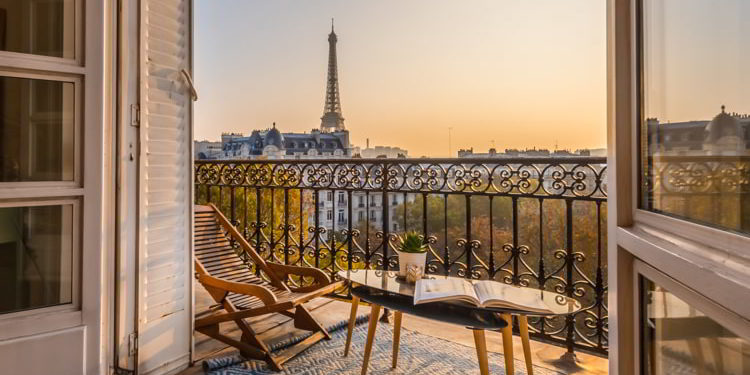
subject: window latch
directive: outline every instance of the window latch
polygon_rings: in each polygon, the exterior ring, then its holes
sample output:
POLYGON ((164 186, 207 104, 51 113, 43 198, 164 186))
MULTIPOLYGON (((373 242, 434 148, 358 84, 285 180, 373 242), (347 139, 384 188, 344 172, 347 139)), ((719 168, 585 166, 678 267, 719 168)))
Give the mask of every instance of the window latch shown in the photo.
POLYGON ((131 104, 130 109, 130 125, 134 127, 139 127, 140 125, 140 109, 138 104, 131 104))

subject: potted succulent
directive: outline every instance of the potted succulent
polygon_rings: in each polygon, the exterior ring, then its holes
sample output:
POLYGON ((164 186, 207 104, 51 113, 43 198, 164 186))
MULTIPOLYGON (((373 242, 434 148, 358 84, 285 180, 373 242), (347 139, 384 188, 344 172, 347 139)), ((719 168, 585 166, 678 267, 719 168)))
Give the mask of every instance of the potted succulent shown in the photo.
POLYGON ((420 266, 423 271, 426 263, 427 245, 423 243, 423 238, 416 232, 412 231, 405 233, 400 249, 396 250, 399 258, 399 276, 404 277, 407 275, 408 266, 413 265, 420 266))

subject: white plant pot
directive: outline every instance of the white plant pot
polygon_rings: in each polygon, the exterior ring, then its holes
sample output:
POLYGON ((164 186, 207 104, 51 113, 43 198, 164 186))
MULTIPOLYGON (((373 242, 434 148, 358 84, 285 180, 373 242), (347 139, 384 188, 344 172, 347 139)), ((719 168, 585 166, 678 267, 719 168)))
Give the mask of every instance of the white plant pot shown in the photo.
POLYGON ((399 276, 404 277, 406 276, 408 267, 410 265, 418 265, 424 268, 426 264, 426 258, 427 252, 417 253, 411 253, 403 252, 396 250, 399 257, 399 276))

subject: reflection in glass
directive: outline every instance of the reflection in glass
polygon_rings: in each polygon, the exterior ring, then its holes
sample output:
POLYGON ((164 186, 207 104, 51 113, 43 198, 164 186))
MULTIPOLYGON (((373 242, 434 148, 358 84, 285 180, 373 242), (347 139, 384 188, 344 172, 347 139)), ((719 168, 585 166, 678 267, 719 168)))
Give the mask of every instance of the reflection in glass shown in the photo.
POLYGON ((65 58, 74 58, 74 32, 75 0, 0 0, 0 51, 6 51, 65 58))
POLYGON ((644 375, 721 374, 750 374, 750 342, 740 337, 673 294, 645 278, 641 278, 641 287, 643 318, 641 323, 642 337, 642 371, 644 375))
POLYGON ((0 314, 67 303, 72 303, 72 222, 73 218, 71 205, 57 205, 51 206, 19 207, 0 207, 0 297, 0 314))
POLYGON ((647 209, 746 234, 750 232, 750 63, 750 22, 750 2, 743 0, 643 0, 642 20, 642 54, 643 98, 641 137, 641 207, 647 209))
POLYGON ((0 182, 47 181, 72 181, 74 176, 74 141, 75 137, 74 114, 74 83, 9 77, 0 77, 0 182))

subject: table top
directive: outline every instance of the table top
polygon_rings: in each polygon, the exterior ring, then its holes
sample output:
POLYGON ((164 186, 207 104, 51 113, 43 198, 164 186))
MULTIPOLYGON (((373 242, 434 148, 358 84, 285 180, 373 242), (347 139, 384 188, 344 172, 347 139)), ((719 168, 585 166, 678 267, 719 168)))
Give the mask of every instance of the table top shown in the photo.
MULTIPOLYGON (((346 270, 344 271, 339 271, 338 275, 343 279, 349 280, 354 283, 382 291, 390 293, 413 298, 415 290, 415 285, 407 283, 403 278, 399 278, 397 272, 393 271, 371 270, 346 270)), ((486 309, 501 312, 518 313, 528 315, 543 316, 572 314, 581 310, 581 304, 573 298, 557 293, 531 288, 517 287, 532 290, 538 293, 541 300, 549 309, 552 313, 544 313, 534 312, 512 309, 506 309, 492 308, 486 309)), ((425 277, 433 279, 446 278, 457 278, 452 276, 448 276, 430 274, 425 277)), ((423 304, 428 305, 435 303, 443 303, 458 304, 464 306, 468 305, 466 303, 442 301, 423 304)))

